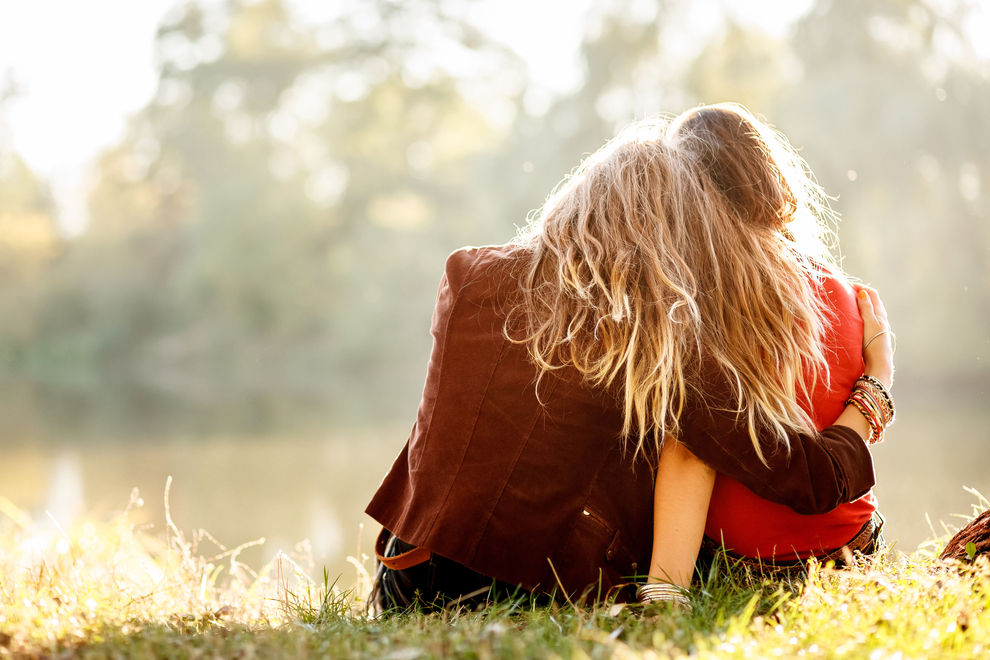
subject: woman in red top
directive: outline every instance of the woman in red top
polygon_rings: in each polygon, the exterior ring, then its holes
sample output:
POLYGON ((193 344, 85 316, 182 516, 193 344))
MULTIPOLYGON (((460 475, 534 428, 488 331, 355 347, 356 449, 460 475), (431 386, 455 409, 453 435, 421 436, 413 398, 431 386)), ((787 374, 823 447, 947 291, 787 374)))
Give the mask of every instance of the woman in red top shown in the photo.
MULTIPOLYGON (((744 556, 777 562, 823 555, 846 544, 870 520, 877 507, 872 491, 854 501, 841 505, 826 514, 800 515, 789 508, 761 498, 736 480, 719 474, 715 480, 705 528, 706 537, 724 544, 727 549, 744 556)), ((818 430, 831 425, 843 410, 857 380, 864 372, 864 362, 861 353, 863 338, 863 324, 857 308, 855 289, 842 275, 823 272, 819 285, 823 301, 834 315, 824 337, 829 368, 829 382, 819 379, 811 393, 811 400, 806 409, 818 430)))
MULTIPOLYGON (((738 105, 724 104, 690 110, 675 120, 670 129, 679 148, 695 154, 704 176, 735 208, 738 222, 745 223, 761 216, 760 207, 774 206, 780 225, 774 229, 796 254, 811 262, 804 276, 812 282, 821 320, 815 342, 821 351, 815 356, 806 356, 793 393, 807 424, 819 430, 833 424, 867 424, 869 432, 862 434, 873 444, 893 418, 893 405, 887 392, 892 380, 892 360, 864 362, 865 345, 879 339, 888 358, 891 350, 886 314, 874 290, 854 287, 829 258, 816 236, 803 243, 795 231, 801 226, 802 196, 822 194, 786 140, 738 105), (775 200, 792 198, 782 206, 775 200)), ((654 545, 649 584, 641 589, 641 599, 684 601, 681 589, 689 584, 703 534, 708 545, 723 544, 727 551, 772 565, 825 556, 844 546, 873 549, 878 530, 872 525, 876 502, 871 491, 826 513, 805 515, 759 496, 737 480, 716 471, 669 435, 661 454, 655 494, 654 545)), ((758 343, 750 348, 757 356, 766 350, 758 343)), ((746 407, 731 401, 738 411, 746 407)))

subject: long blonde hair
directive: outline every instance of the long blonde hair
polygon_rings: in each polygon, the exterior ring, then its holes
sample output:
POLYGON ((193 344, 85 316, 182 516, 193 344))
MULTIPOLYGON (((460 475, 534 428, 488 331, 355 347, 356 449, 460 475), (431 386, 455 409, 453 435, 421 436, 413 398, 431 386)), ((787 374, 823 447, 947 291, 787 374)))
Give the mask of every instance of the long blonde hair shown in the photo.
POLYGON ((679 420, 689 396, 701 396, 707 405, 726 406, 744 416, 757 455, 764 461, 757 430, 767 428, 789 449, 788 433, 814 429, 800 402, 809 398, 805 371, 828 378, 821 337, 828 319, 813 282, 823 264, 836 272, 824 241, 832 215, 823 193, 787 141, 740 106, 723 104, 692 109, 672 121, 652 120, 636 124, 587 159, 555 190, 516 241, 529 253, 520 303, 511 313, 505 329, 513 340, 524 343, 541 374, 572 365, 593 386, 615 388, 624 405, 623 437, 634 437, 636 452, 659 448, 665 436, 679 433, 679 420), (713 364, 732 386, 734 401, 711 401, 701 376, 701 362, 713 364))

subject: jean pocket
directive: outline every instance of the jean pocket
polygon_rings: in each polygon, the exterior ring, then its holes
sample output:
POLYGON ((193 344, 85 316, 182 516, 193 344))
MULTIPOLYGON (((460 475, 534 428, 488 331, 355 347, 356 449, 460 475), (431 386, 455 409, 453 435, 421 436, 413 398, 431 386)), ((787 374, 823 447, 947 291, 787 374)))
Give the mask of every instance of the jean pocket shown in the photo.
POLYGON ((585 596, 597 601, 603 598, 617 586, 626 582, 637 573, 639 567, 633 555, 623 543, 621 531, 593 510, 585 508, 580 513, 556 556, 550 559, 559 584, 571 598, 585 596))

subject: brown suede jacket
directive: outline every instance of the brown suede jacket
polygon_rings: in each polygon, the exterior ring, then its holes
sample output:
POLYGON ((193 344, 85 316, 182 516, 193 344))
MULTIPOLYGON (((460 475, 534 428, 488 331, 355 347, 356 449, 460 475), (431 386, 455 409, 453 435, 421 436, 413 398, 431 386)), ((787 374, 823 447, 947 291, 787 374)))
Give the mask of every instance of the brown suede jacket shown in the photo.
MULTIPOLYGON (((652 538, 653 470, 643 458, 634 459, 621 440, 622 409, 616 393, 587 387, 573 369, 561 369, 543 378, 537 399, 535 369, 522 345, 508 341, 503 332, 506 311, 519 287, 517 279, 525 256, 518 247, 500 246, 457 250, 448 258, 432 322, 433 345, 423 395, 411 436, 365 511, 400 538, 503 581, 545 591, 562 588, 571 595, 589 591, 594 599, 648 569, 652 538)), ((873 461, 865 443, 853 429, 833 425, 818 435, 794 435, 789 454, 768 437, 762 448, 769 465, 758 460, 747 432, 734 413, 691 400, 681 417, 681 443, 719 472, 730 475, 762 497, 790 506, 799 513, 822 513, 862 495, 874 485, 873 461)), ((728 400, 728 384, 713 374, 706 401, 728 400)))

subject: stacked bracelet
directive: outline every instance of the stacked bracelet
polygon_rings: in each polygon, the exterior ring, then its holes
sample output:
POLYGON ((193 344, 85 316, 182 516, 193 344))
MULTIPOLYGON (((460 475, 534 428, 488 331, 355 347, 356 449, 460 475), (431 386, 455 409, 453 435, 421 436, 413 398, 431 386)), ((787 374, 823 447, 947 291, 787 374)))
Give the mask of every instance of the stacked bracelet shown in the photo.
POLYGON ((637 590, 637 596, 640 603, 645 604, 649 604, 669 602, 677 605, 685 609, 692 609, 687 595, 688 589, 669 583, 657 582, 655 583, 647 583, 639 586, 637 590))
POLYGON ((883 437, 883 427, 879 419, 879 415, 864 399, 860 394, 854 391, 853 395, 846 401, 847 405, 853 405, 866 419, 869 425, 870 430, 867 440, 868 444, 875 444, 881 442, 883 437))
POLYGON ((855 407, 866 419, 870 427, 869 444, 875 444, 882 441, 884 431, 894 420, 895 410, 892 398, 882 382, 873 376, 865 375, 857 380, 852 393, 846 403, 855 407))
POLYGON ((895 416, 895 410, 893 401, 889 393, 880 380, 873 376, 869 375, 863 375, 858 379, 857 383, 861 383, 878 396, 879 400, 884 407, 888 419, 887 426, 893 421, 895 416))

